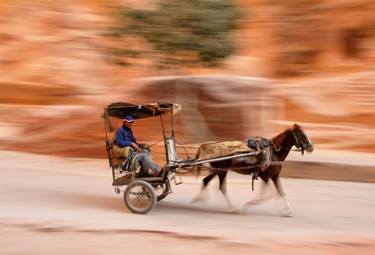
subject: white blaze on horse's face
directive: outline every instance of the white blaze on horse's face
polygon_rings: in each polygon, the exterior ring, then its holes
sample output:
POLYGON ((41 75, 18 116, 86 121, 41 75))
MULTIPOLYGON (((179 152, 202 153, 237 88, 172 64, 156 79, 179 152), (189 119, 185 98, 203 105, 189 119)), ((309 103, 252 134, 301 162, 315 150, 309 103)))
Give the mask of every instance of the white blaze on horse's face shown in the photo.
POLYGON ((310 153, 313 152, 314 148, 313 144, 308 136, 306 136, 308 141, 309 146, 306 148, 306 151, 310 153))

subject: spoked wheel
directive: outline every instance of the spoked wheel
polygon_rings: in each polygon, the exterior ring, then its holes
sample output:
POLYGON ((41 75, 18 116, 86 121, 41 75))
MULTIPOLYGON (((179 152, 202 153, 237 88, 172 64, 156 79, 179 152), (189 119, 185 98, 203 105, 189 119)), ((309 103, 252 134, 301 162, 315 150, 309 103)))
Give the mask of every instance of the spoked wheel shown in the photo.
POLYGON ((138 180, 130 183, 124 193, 124 200, 125 204, 129 210, 133 212, 133 213, 144 214, 148 212, 155 207, 157 199, 154 188, 148 183, 144 181, 138 180))
POLYGON ((169 193, 169 189, 168 185, 171 185, 168 183, 161 183, 163 184, 158 184, 154 186, 155 188, 156 193, 157 201, 160 201, 164 199, 169 193))

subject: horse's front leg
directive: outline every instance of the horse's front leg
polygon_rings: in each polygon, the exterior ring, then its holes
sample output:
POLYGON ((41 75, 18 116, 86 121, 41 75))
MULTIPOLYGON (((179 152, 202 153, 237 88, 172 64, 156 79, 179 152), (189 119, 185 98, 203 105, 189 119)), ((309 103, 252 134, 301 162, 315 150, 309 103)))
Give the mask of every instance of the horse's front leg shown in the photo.
POLYGON ((283 207, 284 207, 281 211, 282 216, 291 217, 293 216, 293 212, 289 202, 286 197, 284 190, 281 183, 279 175, 277 175, 271 178, 274 183, 280 197, 283 203, 283 207))
POLYGON ((192 204, 200 202, 204 201, 203 200, 205 191, 207 186, 212 179, 217 175, 217 171, 212 171, 210 174, 203 179, 201 188, 198 194, 198 195, 195 196, 191 202, 192 204))

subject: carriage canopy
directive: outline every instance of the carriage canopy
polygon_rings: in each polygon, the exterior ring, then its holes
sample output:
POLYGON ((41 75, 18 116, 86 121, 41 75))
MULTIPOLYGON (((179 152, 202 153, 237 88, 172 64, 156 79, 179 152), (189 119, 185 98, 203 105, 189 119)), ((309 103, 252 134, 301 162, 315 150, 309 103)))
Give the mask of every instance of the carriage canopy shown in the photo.
POLYGON ((108 105, 105 109, 107 116, 122 118, 126 115, 131 115, 135 119, 140 119, 145 118, 162 115, 166 113, 170 113, 175 114, 181 109, 180 105, 176 104, 168 103, 160 103, 138 104, 134 104, 123 102, 118 102, 108 105))

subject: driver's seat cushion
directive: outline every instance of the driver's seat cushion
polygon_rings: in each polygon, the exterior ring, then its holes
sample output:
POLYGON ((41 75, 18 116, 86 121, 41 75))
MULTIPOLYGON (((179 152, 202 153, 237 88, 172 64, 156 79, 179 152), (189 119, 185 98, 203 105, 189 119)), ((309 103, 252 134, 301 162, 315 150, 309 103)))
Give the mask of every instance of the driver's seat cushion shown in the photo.
POLYGON ((119 159, 126 159, 129 155, 130 151, 130 147, 118 147, 117 145, 113 145, 112 151, 113 153, 113 157, 119 159))

